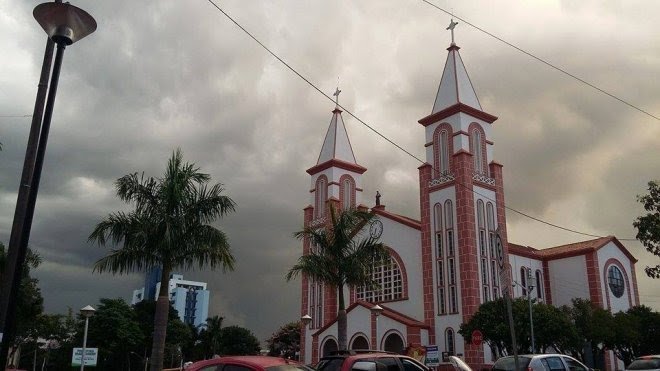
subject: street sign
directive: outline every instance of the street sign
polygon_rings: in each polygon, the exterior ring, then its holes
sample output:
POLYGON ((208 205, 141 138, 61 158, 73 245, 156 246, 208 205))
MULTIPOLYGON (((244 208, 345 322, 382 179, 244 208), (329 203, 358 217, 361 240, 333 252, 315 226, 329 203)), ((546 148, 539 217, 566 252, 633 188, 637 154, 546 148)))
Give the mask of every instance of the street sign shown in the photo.
POLYGON ((430 367, 434 367, 439 365, 439 349, 437 345, 433 345, 431 346, 426 346, 426 352, 425 365, 430 367))
MULTIPOLYGON (((84 360, 86 366, 96 366, 98 353, 98 348, 85 348, 85 356, 84 360)), ((71 365, 74 366, 81 366, 82 352, 82 348, 73 348, 72 360, 71 365)))
POLYGON ((483 335, 480 330, 476 329, 472 332, 471 341, 472 345, 476 346, 480 346, 482 343, 483 339, 483 335))

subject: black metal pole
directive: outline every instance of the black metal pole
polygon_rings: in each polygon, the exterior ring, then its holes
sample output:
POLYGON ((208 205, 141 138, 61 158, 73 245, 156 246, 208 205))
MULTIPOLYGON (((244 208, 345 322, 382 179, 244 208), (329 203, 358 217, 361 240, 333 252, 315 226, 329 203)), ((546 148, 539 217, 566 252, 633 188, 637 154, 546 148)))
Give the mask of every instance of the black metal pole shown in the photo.
POLYGON ((8 326, 15 326, 14 320, 7 321, 8 307, 15 304, 16 295, 14 288, 19 286, 27 250, 23 251, 19 248, 24 224, 30 190, 40 132, 52 62, 54 43, 49 37, 46 44, 38 88, 27 145, 24 162, 10 238, 7 258, 0 290, 0 329, 3 333, 0 351, 0 365, 6 365, 9 346, 8 326))
POLYGON ((9 298, 9 304, 6 312, 3 341, 3 348, 9 344, 15 338, 15 321, 16 303, 15 301, 20 283, 20 276, 15 273, 21 273, 29 239, 43 165, 56 93, 65 46, 65 43, 58 43, 53 68, 44 114, 44 117, 36 153, 36 158, 34 164, 34 169, 29 187, 28 198, 25 213, 25 217, 20 236, 18 250, 22 255, 23 260, 17 266, 13 277, 14 281, 11 288, 9 298))

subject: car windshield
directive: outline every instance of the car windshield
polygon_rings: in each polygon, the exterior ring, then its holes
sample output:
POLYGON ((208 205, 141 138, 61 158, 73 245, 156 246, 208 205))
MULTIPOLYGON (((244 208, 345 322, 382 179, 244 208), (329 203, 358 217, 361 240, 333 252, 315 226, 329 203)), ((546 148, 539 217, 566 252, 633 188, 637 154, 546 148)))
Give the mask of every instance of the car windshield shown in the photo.
MULTIPOLYGON (((492 371, 511 371, 515 370, 515 362, 514 357, 504 357, 497 360, 493 366, 492 371)), ((526 370, 530 362, 531 358, 522 356, 519 356, 519 366, 518 370, 522 371, 526 370)))
POLYGON ((344 360, 343 358, 329 358, 331 359, 322 360, 317 364, 316 369, 319 371, 337 371, 341 369, 342 364, 344 360))
POLYGON ((632 362, 627 368, 627 370, 643 370, 660 369, 660 359, 637 359, 632 362))

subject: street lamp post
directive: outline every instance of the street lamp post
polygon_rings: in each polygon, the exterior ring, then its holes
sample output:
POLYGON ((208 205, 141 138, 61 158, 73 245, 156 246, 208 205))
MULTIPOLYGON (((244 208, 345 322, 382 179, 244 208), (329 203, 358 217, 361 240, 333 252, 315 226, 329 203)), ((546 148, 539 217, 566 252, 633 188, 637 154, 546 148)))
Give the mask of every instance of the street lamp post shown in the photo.
POLYGON ((527 270, 527 294, 529 311, 530 325, 530 330, 531 346, 532 354, 536 353, 535 352, 535 342, 534 333, 532 307, 531 291, 535 288, 536 284, 535 279, 532 275, 531 270, 527 270))
POLYGON ((69 4, 64 4, 57 0, 53 3, 46 3, 36 6, 33 12, 34 17, 48 35, 49 39, 44 56, 41 75, 29 137, 8 249, 4 275, 0 295, 0 323, 2 330, 0 337, 2 344, 0 352, 0 364, 4 366, 9 343, 13 341, 14 331, 16 297, 22 274, 38 191, 59 77, 65 47, 83 38, 96 30, 96 21, 83 10, 69 4), (45 110, 43 104, 51 61, 53 43, 58 44, 49 87, 45 110), (44 116, 41 123, 42 111, 44 116))
MULTIPOLYGON (((301 339, 298 351, 299 355, 298 357, 298 361, 303 362, 305 361, 305 358, 301 350, 305 344, 306 336, 306 331, 308 326, 312 321, 312 317, 308 314, 304 314, 306 315, 301 316, 300 320, 302 325, 301 334, 301 339)), ((306 353, 306 349, 305 347, 305 351, 306 353)))
POLYGON ((95 310, 92 306, 88 305, 80 310, 81 315, 85 317, 85 324, 83 342, 81 364, 80 370, 83 371, 85 363, 85 357, 87 338, 88 330, 89 318, 94 314, 95 310))
POLYGON ((375 325, 376 349, 374 350, 380 350, 380 348, 378 338, 378 318, 383 311, 384 309, 377 304, 370 309, 373 314, 374 314, 375 318, 375 325))

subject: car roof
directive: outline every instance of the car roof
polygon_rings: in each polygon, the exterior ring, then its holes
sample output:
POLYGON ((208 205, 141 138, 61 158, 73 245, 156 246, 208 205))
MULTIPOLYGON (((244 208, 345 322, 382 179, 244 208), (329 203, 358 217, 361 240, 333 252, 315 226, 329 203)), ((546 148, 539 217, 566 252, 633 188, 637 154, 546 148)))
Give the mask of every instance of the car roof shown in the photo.
POLYGON ((255 366, 260 366, 264 368, 274 366, 285 364, 293 364, 297 365, 300 363, 297 362, 278 357, 264 356, 222 356, 222 357, 201 361, 196 362, 192 365, 196 366, 207 365, 211 365, 219 363, 223 363, 232 362, 242 364, 247 364, 255 366))

